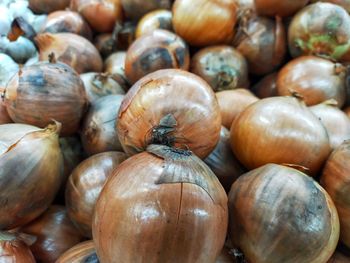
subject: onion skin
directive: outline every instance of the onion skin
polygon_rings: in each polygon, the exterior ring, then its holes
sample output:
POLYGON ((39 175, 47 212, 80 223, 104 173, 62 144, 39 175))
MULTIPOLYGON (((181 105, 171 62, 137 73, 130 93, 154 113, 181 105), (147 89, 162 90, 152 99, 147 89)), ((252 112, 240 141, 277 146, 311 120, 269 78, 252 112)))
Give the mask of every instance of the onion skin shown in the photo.
POLYGON ((258 14, 262 16, 269 16, 276 17, 274 16, 286 17, 290 16, 294 14, 299 10, 303 8, 309 1, 310 0, 286 0, 282 1, 278 0, 255 0, 255 7, 258 14))
POLYGON ((0 234, 0 261, 6 263, 36 263, 36 262, 32 253, 30 249, 26 243, 22 240, 20 236, 17 235, 12 233, 3 232, 1 233, 0 234))
POLYGON ((54 263, 61 254, 81 241, 82 237, 72 223, 69 218, 66 210, 63 206, 53 205, 43 214, 37 219, 22 227, 20 231, 37 237, 36 242, 30 247, 35 257, 38 262, 54 263))
POLYGON ((39 58, 42 61, 48 58, 49 54, 54 53, 58 61, 62 62, 68 65, 77 71, 79 74, 87 72, 101 72, 103 67, 103 62, 101 57, 96 48, 85 38, 75 34, 69 33, 59 33, 55 34, 47 33, 41 33, 36 36, 35 39, 40 51, 39 58))
POLYGON ((273 164, 268 164, 242 175, 233 185, 229 193, 230 235, 235 246, 240 248, 249 262, 260 263, 300 262, 317 263, 326 263, 336 249, 339 236, 339 220, 336 208, 327 192, 311 178, 295 169, 273 164))
POLYGON ((331 61, 313 56, 302 56, 291 61, 287 64, 279 71, 277 79, 277 93, 281 96, 286 96, 291 95, 292 92, 296 92, 303 97, 303 99, 308 106, 315 105, 330 99, 333 99, 337 101, 339 107, 343 106, 346 98, 345 75, 345 68, 340 64, 331 62, 331 61))
POLYGON ((263 98, 278 96, 277 91, 277 76, 278 76, 277 72, 272 72, 274 73, 271 73, 262 78, 258 83, 254 85, 251 89, 256 96, 262 99, 263 98))
POLYGON ((189 69, 190 62, 189 51, 184 41, 173 33, 165 30, 157 29, 146 35, 139 38, 131 45, 126 54, 125 63, 125 74, 130 83, 133 84, 146 75, 158 70, 171 68, 187 70, 189 69))
POLYGON ((226 234, 228 215, 226 194, 215 175, 209 169, 199 158, 187 151, 183 151, 165 146, 152 145, 148 148, 148 152, 143 152, 128 159, 116 169, 105 185, 96 204, 93 225, 93 235, 97 253, 101 263, 128 262, 199 262, 203 263, 214 262, 223 247, 226 234), (115 218, 111 224, 110 218, 115 218), (197 184, 193 181, 195 176, 197 184), (114 256, 118 254, 118 259, 114 256))
POLYGON ((247 89, 237 89, 233 90, 220 91, 216 93, 216 97, 221 111, 222 125, 229 129, 231 128, 232 124, 242 111, 250 105, 258 101, 259 99, 247 89))
POLYGON ((315 55, 335 61, 346 62, 350 61, 350 16, 343 8, 333 4, 320 2, 313 4, 307 6, 294 16, 289 27, 288 36, 290 54, 294 57, 297 57, 303 55, 315 55))
POLYGON ((94 103, 91 106, 89 110, 84 119, 82 126, 80 135, 84 149, 87 154, 91 155, 103 152, 112 151, 124 151, 118 138, 118 135, 115 128, 118 120, 118 111, 123 100, 125 96, 119 95, 110 95, 99 99, 94 103))
POLYGON ((66 188, 66 205, 69 217, 80 232, 85 237, 91 238, 92 234, 91 230, 93 214, 95 205, 103 186, 115 168, 117 168, 127 157, 125 153, 119 152, 105 152, 92 156, 85 160, 76 167, 70 176, 66 188))
POLYGON ((292 164, 305 167, 309 172, 310 175, 316 175, 326 160, 331 151, 328 135, 322 124, 318 119, 306 106, 303 102, 293 97, 273 97, 260 100, 246 108, 238 117, 232 125, 230 132, 231 146, 236 156, 244 166, 249 169, 253 169, 269 163, 284 164, 292 164))
POLYGON ((232 47, 223 45, 221 46, 213 46, 202 49, 193 56, 191 60, 191 72, 192 72, 201 77, 208 82, 214 91, 219 91, 240 88, 249 88, 248 71, 248 66, 244 57, 232 47))
POLYGON ((138 38, 143 35, 147 34, 155 30, 156 29, 162 29, 170 31, 173 31, 172 20, 172 12, 168 10, 162 9, 161 10, 157 10, 147 13, 144 17, 143 15, 142 19, 138 22, 135 33, 137 39, 138 38))
POLYGON ((76 72, 67 65, 60 63, 53 63, 41 62, 30 66, 24 67, 16 74, 12 77, 7 86, 5 91, 4 102, 11 118, 14 122, 31 124, 40 127, 44 127, 51 123, 53 119, 62 123, 62 135, 66 136, 74 134, 79 127, 80 121, 87 108, 88 103, 82 82, 76 72))
POLYGON ((33 12, 38 13, 50 13, 54 11, 61 10, 63 10, 69 6, 70 2, 70 0, 29 0, 29 7, 33 12))
POLYGON ((119 115, 117 123, 117 128, 119 139, 125 152, 129 155, 135 154, 146 149, 147 145, 152 143, 161 144, 169 144, 179 148, 185 147, 189 149, 201 158, 205 158, 215 147, 220 137, 221 119, 219 107, 214 93, 208 84, 196 75, 181 70, 171 69, 157 71, 146 76, 138 81, 129 91, 126 95, 119 111, 119 115), (172 99, 176 96, 176 100, 172 99))
POLYGON ((235 24, 237 19, 236 14, 238 7, 235 1, 227 0, 218 0, 214 1, 206 0, 176 0, 173 5, 172 9, 173 15, 173 26, 176 33, 180 36, 188 43, 194 46, 205 46, 221 44, 225 44, 231 41, 233 37, 235 24))
POLYGON ((121 0, 122 6, 126 16, 132 20, 138 20, 146 14, 154 10, 161 9, 170 9, 171 7, 171 0, 150 0, 146 1, 140 0, 121 0))
POLYGON ((65 252, 59 257, 55 263, 99 263, 94 246, 94 244, 92 240, 89 241, 85 241, 76 245, 65 252))
POLYGON ((36 218, 47 209, 53 200, 62 182, 63 162, 62 154, 59 147, 58 134, 60 128, 58 124, 53 124, 45 129, 41 129, 33 126, 21 124, 5 124, 0 126, 0 165, 1 169, 0 184, 1 197, 0 198, 1 208, 3 212, 0 216, 0 229, 11 229, 25 224, 36 218))
POLYGON ((332 3, 338 5, 342 7, 349 13, 350 11, 350 1, 348 0, 311 0, 311 3, 318 2, 327 2, 332 3))

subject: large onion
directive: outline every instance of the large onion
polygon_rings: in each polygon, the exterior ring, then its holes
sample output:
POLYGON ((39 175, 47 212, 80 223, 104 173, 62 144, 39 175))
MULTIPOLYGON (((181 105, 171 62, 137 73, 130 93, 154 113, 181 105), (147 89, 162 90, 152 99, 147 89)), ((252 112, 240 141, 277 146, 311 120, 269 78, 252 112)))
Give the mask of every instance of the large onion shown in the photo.
POLYGON ((277 16, 283 17, 290 16, 297 12, 297 11, 301 9, 307 4, 309 0, 259 0, 255 0, 255 7, 258 14, 263 16, 265 15, 274 17, 277 16))
POLYGON ((35 12, 38 13, 50 13, 54 11, 61 10, 63 10, 69 6, 70 0, 29 0, 29 8, 35 12))
POLYGON ((144 15, 150 12, 151 11, 159 9, 170 9, 172 0, 146 0, 148 1, 140 0, 121 0, 122 6, 125 13, 127 17, 132 19, 133 20, 137 20, 141 18, 144 15))
POLYGON ((117 168, 112 176, 107 181, 96 204, 93 225, 93 235, 97 253, 102 263, 131 262, 138 262, 141 258, 151 262, 178 262, 205 263, 214 262, 224 244, 227 226, 227 198, 224 190, 216 177, 203 162, 189 151, 170 148, 166 146, 153 145, 148 148, 148 152, 141 153, 130 158, 117 168))
POLYGON ((339 221, 337 211, 329 195, 316 181, 299 171, 294 169, 278 165, 268 164, 241 176, 233 185, 229 194, 230 228, 230 235, 235 245, 241 249, 249 262, 260 263, 293 263, 297 262, 304 263, 326 263, 335 250, 339 237, 339 221))
POLYGON ((0 262, 7 263, 34 263, 36 262, 32 253, 29 247, 29 244, 27 244, 28 240, 32 242, 35 240, 35 237, 30 237, 30 239, 27 238, 27 235, 22 238, 23 234, 18 234, 7 232, 0 232, 0 262))
POLYGON ((219 139, 219 135, 221 127, 221 119, 219 107, 213 91, 207 83, 196 75, 180 70, 170 69, 165 70, 160 70, 146 76, 138 81, 129 91, 126 95, 119 111, 119 118, 117 124, 118 136, 124 150, 127 154, 134 154, 144 150, 148 144, 164 144, 177 147, 188 148, 201 158, 206 157, 215 147, 219 139))
POLYGON ((172 12, 168 10, 162 9, 158 10, 157 10, 150 12, 144 16, 142 18, 138 23, 137 25, 135 34, 136 38, 151 32, 155 30, 156 29, 162 29, 166 30, 171 31, 173 30, 172 23, 172 12))
POLYGON ((86 241, 76 245, 65 252, 59 257, 55 263, 99 263, 96 253, 93 241, 86 241))

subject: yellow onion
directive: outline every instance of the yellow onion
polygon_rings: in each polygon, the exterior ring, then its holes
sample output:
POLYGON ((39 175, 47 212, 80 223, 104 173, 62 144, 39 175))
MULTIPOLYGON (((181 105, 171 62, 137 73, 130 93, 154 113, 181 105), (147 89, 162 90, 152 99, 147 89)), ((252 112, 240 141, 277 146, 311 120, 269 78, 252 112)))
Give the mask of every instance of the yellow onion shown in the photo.
POLYGON ((34 263, 36 262, 32 253, 29 246, 35 239, 35 237, 28 237, 28 235, 6 232, 0 232, 0 262, 7 263, 34 263))
POLYGON ((159 9, 170 9, 172 0, 146 0, 148 1, 140 0, 121 0, 122 6, 125 13, 127 17, 133 20, 137 20, 141 18, 144 15, 150 12, 151 11, 159 9))
POLYGON ((93 241, 91 240, 89 241, 85 241, 76 245, 65 252, 59 257, 55 263, 98 263, 99 261, 97 257, 93 241))
POLYGON ((309 1, 310 0, 286 0, 282 1, 278 0, 255 0, 255 7, 258 14, 264 16, 270 16, 274 17, 276 16, 285 17, 290 16, 294 14, 299 10, 303 8, 309 1))
POLYGON ((69 33, 59 33, 55 34, 47 33, 42 33, 35 36, 35 41, 37 44, 40 52, 39 56, 40 60, 46 60, 50 53, 54 53, 58 61, 62 62, 68 65, 77 71, 79 74, 87 72, 101 72, 103 65, 102 59, 96 48, 88 40, 81 36, 75 34, 69 33))
POLYGON ((129 91, 126 95, 120 108, 117 124, 116 123, 119 139, 125 152, 130 155, 145 150, 148 144, 161 144, 189 149, 201 158, 205 158, 215 147, 220 137, 221 119, 219 107, 214 93, 209 85, 203 80, 194 74, 180 70, 171 69, 157 71, 146 76, 138 81, 129 91))
POLYGON ((173 10, 173 25, 175 32, 191 45, 198 46, 204 46, 228 43, 233 38, 236 21, 236 14, 238 7, 235 1, 229 0, 176 0, 173 5, 172 12, 173 10))
POLYGON ((93 213, 96 202, 105 183, 115 168, 119 166, 127 157, 125 153, 119 152, 105 152, 103 153, 97 154, 85 160, 75 168, 69 178, 66 188, 65 198, 68 215, 74 224, 83 236, 91 238, 92 236, 91 230, 93 213))
POLYGON ((337 211, 331 198, 323 188, 309 176, 295 169, 275 164, 268 164, 242 175, 233 185, 229 194, 229 210, 230 214, 229 231, 234 245, 242 250, 248 262, 261 263, 293 263, 297 262, 314 263, 326 263, 336 249, 339 237, 339 220, 337 211))
POLYGON ((57 123, 42 129, 33 126, 22 124, 8 124, 0 125, 0 190, 1 194, 0 199, 1 206, 0 225, 0 229, 10 229, 27 223, 36 218, 48 208, 59 188, 62 181, 63 164, 62 155, 59 145, 58 134, 61 126, 57 123))
POLYGON ((96 204, 93 222, 93 237, 100 263, 136 262, 143 258, 149 262, 175 262, 208 263, 214 262, 223 247, 226 235, 228 215, 227 206, 227 196, 219 181, 204 162, 187 150, 182 150, 159 145, 150 145, 147 151, 134 156, 123 162, 108 179, 96 204))
POLYGON ((156 29, 162 29, 170 31, 173 31, 172 22, 172 15, 171 11, 163 9, 159 9, 161 10, 156 10, 148 13, 144 16, 142 18, 138 23, 136 28, 136 32, 135 33, 137 39, 141 36, 149 33, 156 29))
POLYGON ((70 0, 29 0, 29 7, 33 12, 38 13, 50 13, 54 11, 61 10, 63 10, 69 6, 70 2, 70 0))
POLYGON ((118 52, 113 53, 109 56, 107 58, 104 63, 104 71, 107 73, 111 74, 116 81, 122 86, 124 90, 128 90, 130 87, 130 85, 125 75, 125 64, 126 52, 122 51, 118 51, 118 52))
POLYGON ((331 151, 327 131, 315 115, 306 107, 305 103, 294 97, 273 97, 263 99, 249 106, 240 114, 232 125, 231 130, 231 146, 237 158, 249 169, 253 169, 269 163, 284 164, 291 164, 305 167, 310 175, 314 175, 320 170, 331 151))
POLYGON ((254 85, 251 89, 256 96, 260 98, 265 98, 270 97, 277 96, 277 85, 276 83, 278 74, 276 73, 278 72, 275 72, 271 73, 262 78, 259 82, 254 85))

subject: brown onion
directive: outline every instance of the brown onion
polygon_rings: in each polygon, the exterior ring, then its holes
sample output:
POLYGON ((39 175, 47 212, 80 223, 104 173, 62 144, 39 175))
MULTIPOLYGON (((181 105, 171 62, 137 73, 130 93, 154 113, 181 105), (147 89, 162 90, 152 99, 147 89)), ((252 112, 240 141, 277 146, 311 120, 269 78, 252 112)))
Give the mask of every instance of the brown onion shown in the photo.
POLYGON ((304 7, 309 1, 310 0, 282 0, 284 1, 278 0, 255 0, 255 7, 258 14, 264 16, 270 16, 274 17, 277 16, 284 17, 291 16, 304 7))
POLYGON ((238 117, 232 125, 231 130, 231 146, 237 158, 249 169, 253 169, 269 163, 284 164, 292 164, 302 166, 308 169, 310 175, 315 175, 321 168, 331 151, 327 131, 315 115, 306 107, 305 103, 294 97, 271 97, 259 101, 247 107, 238 117))
POLYGON ((0 199, 2 213, 0 215, 0 229, 11 229, 29 222, 37 217, 46 210, 53 200, 59 188, 62 181, 62 174, 63 162, 58 140, 58 135, 60 128, 60 124, 53 124, 44 129, 24 124, 4 124, 0 126, 0 165, 1 169, 0 178, 0 190, 1 194, 0 199))
POLYGON ((350 1, 348 0, 311 0, 312 4, 314 2, 327 2, 331 3, 336 4, 343 7, 349 14, 350 10, 350 1))
POLYGON ((273 71, 283 63, 286 52, 286 35, 284 26, 281 19, 277 16, 274 20, 269 18, 261 17, 254 15, 249 15, 243 19, 242 19, 233 43, 234 47, 247 59, 249 67, 249 72, 258 75, 265 75, 273 71))
MULTIPOLYGON (((22 238, 22 234, 18 234, 7 232, 0 232, 0 262, 7 263, 34 263, 36 262, 27 242, 27 241, 22 238)), ((35 239, 35 237, 32 238, 35 239)))
POLYGON ((278 74, 276 73, 278 72, 273 72, 275 73, 271 73, 262 78, 258 83, 254 85, 251 89, 256 96, 260 98, 265 98, 269 97, 278 96, 277 91, 277 82, 276 84, 278 74))
POLYGON ((203 48, 192 57, 191 62, 191 71, 205 80, 210 84, 214 91, 217 91, 240 88, 249 88, 248 72, 248 68, 246 60, 240 53, 230 46, 210 46, 212 47, 203 48))
POLYGON ((62 123, 62 135, 70 135, 75 133, 79 127, 80 121, 87 108, 88 103, 83 84, 76 72, 67 65, 60 63, 41 62, 23 68, 16 74, 9 81, 5 91, 4 100, 7 110, 12 120, 16 122, 30 124, 43 127, 51 123, 53 119, 62 123))
POLYGON ((131 157, 118 167, 106 183, 96 204, 93 222, 93 235, 97 253, 101 262, 136 262, 141 258, 151 262, 178 262, 205 263, 214 262, 224 244, 227 228, 227 196, 215 175, 211 171, 200 159, 188 151, 157 145, 150 145, 147 151, 131 157))
POLYGON ((76 245, 65 252, 59 257, 55 263, 98 263, 99 261, 97 257, 93 241, 91 240, 89 241, 85 241, 76 245))
POLYGON ((294 92, 296 92, 303 97, 303 99, 307 105, 314 105, 330 99, 334 99, 338 102, 338 106, 341 107, 344 103, 346 98, 345 77, 345 73, 346 69, 340 64, 331 62, 331 61, 313 56, 303 56, 292 60, 279 71, 277 79, 277 93, 282 96, 286 96, 290 95, 294 92))
POLYGON ((141 18, 143 16, 151 11, 158 9, 170 9, 172 0, 146 0, 148 1, 140 0, 121 0, 122 6, 125 13, 127 17, 133 20, 137 20, 141 18))
POLYGON ((88 112, 85 117, 82 125, 80 134, 83 146, 87 154, 91 155, 103 152, 110 151, 122 151, 123 149, 119 140, 118 135, 116 131, 116 123, 118 120, 118 111, 125 96, 119 95, 108 95, 110 96, 103 97, 95 101, 91 106, 88 112))
POLYGON ((172 22, 172 12, 168 10, 160 9, 161 10, 156 10, 148 13, 138 22, 135 34, 137 39, 141 36, 149 33, 156 29, 162 29, 170 31, 173 31, 172 22))
POLYGON ((38 13, 50 13, 54 11, 61 10, 63 10, 69 6, 70 2, 70 0, 29 0, 29 7, 33 12, 38 13))
POLYGON ((185 40, 185 41, 194 46, 204 46, 227 43, 231 41, 233 37, 235 24, 237 19, 236 14, 238 7, 234 0, 217 0, 213 1, 209 0, 175 0, 172 10, 173 12, 173 25, 175 32, 185 40))
POLYGON ((141 78, 148 74, 161 69, 174 68, 188 70, 190 61, 189 52, 185 42, 179 37, 173 33, 165 30, 157 29, 146 35, 139 38, 131 45, 126 54, 125 63, 125 74, 130 83, 133 84, 141 78))
POLYGON ((90 157, 81 163, 75 168, 70 176, 66 187, 66 191, 65 195, 68 214, 74 224, 83 236, 90 238, 92 237, 91 229, 92 225, 92 219, 95 205, 103 186, 115 168, 119 166, 127 157, 125 153, 119 152, 105 152, 90 157))
POLYGON ((339 221, 337 211, 329 195, 316 181, 299 171, 288 167, 272 164, 268 164, 242 175, 233 185, 229 194, 230 234, 235 246, 240 248, 249 262, 260 263, 293 263, 297 262, 318 263, 326 263, 335 250, 339 237, 339 221))
POLYGON ((126 52, 122 51, 118 51, 110 55, 105 61, 104 71, 107 73, 112 74, 115 80, 117 80, 119 84, 123 87, 124 90, 128 90, 130 88, 130 84, 129 84, 125 75, 125 64, 126 52))
POLYGON ((74 33, 82 36, 90 40, 92 39, 92 32, 89 26, 79 13, 67 10, 63 11, 57 11, 49 14, 45 22, 41 31, 51 33, 62 33, 60 32, 74 33))
POLYGON ((224 126, 228 129, 230 129, 234 121, 245 108, 259 100, 256 96, 246 89, 237 89, 233 90, 229 90, 217 92, 216 95, 221 112, 222 124, 224 126))
POLYGON ((125 152, 130 155, 135 154, 144 150, 148 144, 162 144, 184 148, 188 148, 201 158, 205 158, 215 147, 219 139, 221 126, 221 121, 220 110, 214 93, 208 84, 196 75, 181 70, 171 69, 157 71, 146 76, 138 81, 129 91, 126 95, 119 111, 119 116, 117 124, 117 128, 119 139, 125 152))
POLYGON ((102 59, 96 48, 85 38, 75 34, 69 33, 59 33, 55 34, 47 33, 41 33, 36 36, 35 39, 40 51, 39 60, 47 60, 47 58, 53 51, 58 61, 62 62, 70 66, 74 69, 80 74, 86 72, 101 72, 103 67, 102 59))
POLYGON ((54 263, 62 253, 77 244, 82 240, 82 237, 72 223, 69 218, 66 210, 63 206, 53 205, 43 214, 39 218, 22 227, 20 231, 37 237, 37 240, 30 247, 37 262, 54 263))
POLYGON ((346 263, 350 262, 350 253, 345 254, 338 250, 337 249, 329 261, 326 262, 329 263, 346 263))

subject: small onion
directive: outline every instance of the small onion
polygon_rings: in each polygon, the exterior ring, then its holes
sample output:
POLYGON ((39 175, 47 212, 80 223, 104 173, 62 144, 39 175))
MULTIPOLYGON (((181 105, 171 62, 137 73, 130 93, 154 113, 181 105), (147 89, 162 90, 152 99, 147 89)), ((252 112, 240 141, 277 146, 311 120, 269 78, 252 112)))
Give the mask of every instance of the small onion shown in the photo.
POLYGON ((223 247, 226 235, 228 215, 226 194, 215 175, 211 171, 200 159, 188 151, 157 145, 150 145, 147 151, 134 156, 123 162, 115 171, 107 181, 96 204, 93 223, 93 236, 98 256, 102 262, 136 262, 144 258, 149 262, 175 262, 208 263, 214 262, 223 247))
POLYGON ((346 98, 345 77, 345 67, 338 63, 334 63, 326 59, 320 58, 313 56, 303 56, 292 60, 279 71, 277 79, 277 93, 282 96, 292 95, 291 93, 296 92, 303 97, 303 99, 307 105, 314 105, 330 99, 335 99, 338 103, 339 108, 343 106, 346 98))
POLYGON ((274 17, 276 16, 285 17, 290 16, 294 14, 299 10, 303 8, 309 1, 310 0, 283 0, 285 1, 277 0, 255 0, 255 7, 258 14, 264 16, 270 16, 274 17))
POLYGON ((86 72, 101 72, 103 65, 102 59, 96 48, 85 38, 75 34, 69 33, 59 33, 55 34, 47 33, 41 33, 36 36, 35 39, 40 51, 40 60, 47 60, 48 55, 53 52, 56 56, 57 60, 62 62, 68 65, 74 69, 80 74, 86 72))
POLYGON ((12 59, 18 63, 24 64, 24 63, 32 57, 36 55, 37 51, 33 43, 28 39, 21 36, 16 41, 12 41, 12 42, 5 36, 0 36, 0 52, 9 55, 12 59))
POLYGON ((126 52, 122 51, 118 51, 110 55, 105 61, 105 65, 104 70, 105 72, 113 75, 114 79, 118 81, 118 83, 122 86, 124 90, 128 90, 130 88, 130 84, 129 84, 125 75, 125 64, 126 52))
POLYGON ((192 72, 201 77, 210 84, 214 91, 217 91, 240 88, 249 88, 248 72, 248 68, 246 60, 240 53, 230 46, 210 46, 212 47, 203 48, 192 57, 191 62, 191 72, 192 72))
POLYGON ((348 0, 311 0, 311 3, 316 2, 327 2, 335 4, 341 6, 346 10, 347 10, 348 14, 350 11, 350 1, 348 0))
POLYGON ((277 72, 273 72, 275 73, 271 73, 262 78, 259 82, 254 85, 251 89, 256 96, 260 98, 265 98, 269 97, 278 96, 277 91, 277 76, 278 76, 277 72))
POLYGON ((214 93, 208 84, 196 75, 181 70, 171 69, 157 71, 146 76, 138 81, 129 91, 126 95, 119 111, 119 117, 117 123, 117 128, 119 139, 125 152, 130 155, 145 150, 148 144, 163 144, 180 148, 188 148, 201 158, 205 158, 215 147, 220 137, 221 119, 219 107, 214 93))
POLYGON ((310 175, 315 175, 321 168, 331 151, 327 131, 315 115, 306 107, 305 103, 294 97, 271 97, 259 101, 247 107, 238 117, 232 125, 231 130, 231 146, 237 158, 249 169, 253 169, 269 163, 286 164, 291 164, 305 167, 309 172, 310 175))
POLYGON ((99 263, 96 253, 93 241, 91 240, 89 241, 85 241, 76 245, 65 252, 59 257, 55 263, 99 263))
POLYGON ((125 153, 119 152, 105 152, 90 157, 81 163, 75 168, 70 176, 66 187, 66 191, 65 195, 68 214, 74 224, 83 236, 90 238, 92 237, 91 226, 92 228, 92 219, 95 205, 103 186, 114 169, 120 165, 127 157, 125 153))
POLYGON ((119 140, 118 135, 115 128, 118 120, 118 111, 123 100, 125 96, 119 95, 108 95, 110 96, 103 97, 97 100, 91 106, 88 112, 85 117, 82 125, 80 134, 83 146, 87 154, 91 155, 103 152, 110 151, 122 151, 123 149, 119 140))
POLYGON ((0 88, 2 87, 6 87, 6 85, 9 80, 14 74, 18 72, 19 69, 19 65, 9 56, 5 54, 0 53, 0 88))
POLYGON ((7 263, 34 263, 36 262, 32 253, 29 247, 26 242, 22 239, 21 234, 16 234, 8 232, 0 232, 0 262, 7 263))
POLYGON ((141 18, 143 16, 151 11, 158 9, 170 9, 172 0, 146 0, 148 1, 140 0, 121 0, 122 6, 125 13, 127 17, 133 20, 137 20, 141 18))
POLYGON ((40 217, 21 228, 20 231, 37 237, 37 240, 30 247, 34 256, 38 262, 54 263, 62 253, 79 243, 82 239, 82 237, 72 223, 69 218, 66 210, 63 206, 53 205, 44 213, 40 217))
POLYGON ((54 11, 61 10, 63 10, 69 6, 70 2, 70 0, 29 0, 29 7, 33 12, 38 13, 50 13, 54 11))
POLYGON ((172 15, 171 11, 162 9, 160 10, 156 10, 148 13, 144 16, 142 18, 138 23, 136 29, 136 33, 135 31, 136 38, 138 38, 143 35, 147 34, 155 30, 156 29, 162 29, 170 31, 173 31, 172 22, 172 15))
POLYGON ((175 34, 165 30, 157 29, 146 35, 139 38, 131 45, 126 54, 125 63, 125 74, 130 83, 133 84, 141 78, 150 73, 161 69, 174 68, 188 70, 190 61, 189 51, 184 41, 175 34))
POLYGON ((335 250, 339 237, 339 220, 336 208, 327 192, 311 178, 295 169, 273 164, 268 164, 242 175, 233 185, 229 194, 230 228, 230 235, 235 245, 241 249, 248 262, 261 263, 293 263, 297 262, 318 263, 326 263, 335 250))

